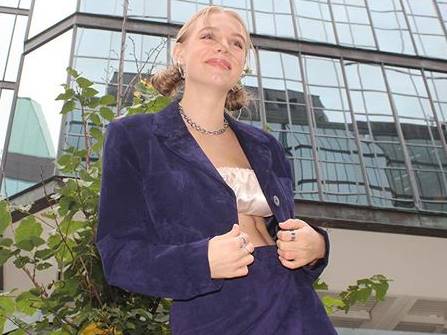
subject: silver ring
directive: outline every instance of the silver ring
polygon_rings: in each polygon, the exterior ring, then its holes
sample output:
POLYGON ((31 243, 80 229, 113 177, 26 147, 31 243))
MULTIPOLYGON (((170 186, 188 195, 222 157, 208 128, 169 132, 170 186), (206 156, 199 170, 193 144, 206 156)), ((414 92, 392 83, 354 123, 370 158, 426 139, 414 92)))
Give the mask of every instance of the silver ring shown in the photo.
POLYGON ((243 248, 247 245, 247 241, 244 236, 241 235, 240 237, 243 241, 243 245, 242 243, 241 248, 243 248))
POLYGON ((291 235, 291 241, 295 241, 296 239, 296 232, 297 231, 294 230, 290 231, 291 235))

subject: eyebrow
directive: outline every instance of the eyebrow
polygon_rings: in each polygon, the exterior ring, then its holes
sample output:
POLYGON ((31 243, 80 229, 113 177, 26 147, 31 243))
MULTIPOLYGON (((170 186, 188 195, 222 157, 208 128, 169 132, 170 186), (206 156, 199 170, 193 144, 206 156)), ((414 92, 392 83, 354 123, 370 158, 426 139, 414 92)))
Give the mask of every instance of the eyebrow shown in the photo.
MULTIPOLYGON (((199 30, 200 33, 203 30, 208 29, 215 30, 219 30, 219 29, 213 26, 206 26, 199 30)), ((241 34, 237 33, 232 33, 233 36, 237 36, 241 38, 244 43, 246 43, 245 39, 241 34)))

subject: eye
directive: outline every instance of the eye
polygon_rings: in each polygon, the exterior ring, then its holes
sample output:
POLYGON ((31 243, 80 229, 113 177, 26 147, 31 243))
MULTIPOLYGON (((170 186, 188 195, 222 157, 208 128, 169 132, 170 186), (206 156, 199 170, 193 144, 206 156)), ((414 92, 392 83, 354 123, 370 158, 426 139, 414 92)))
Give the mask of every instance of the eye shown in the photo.
POLYGON ((235 44, 241 49, 243 49, 243 46, 241 42, 240 41, 236 41, 235 44))
POLYGON ((206 33, 202 35, 201 38, 202 39, 209 37, 213 36, 212 35, 211 33, 206 33))

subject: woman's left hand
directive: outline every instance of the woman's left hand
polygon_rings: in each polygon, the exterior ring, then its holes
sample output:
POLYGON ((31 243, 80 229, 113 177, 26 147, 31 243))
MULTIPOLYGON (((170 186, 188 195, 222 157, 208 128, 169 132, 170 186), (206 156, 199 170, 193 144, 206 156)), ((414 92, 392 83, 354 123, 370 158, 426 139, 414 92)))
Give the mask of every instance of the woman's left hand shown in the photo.
POLYGON ((276 241, 277 249, 281 263, 286 267, 292 269, 296 269, 300 267, 324 257, 325 253, 325 242, 323 236, 320 234, 304 221, 297 219, 289 219, 280 223, 279 227, 282 229, 277 233, 278 240, 276 241), (295 238, 293 241, 293 230, 295 233, 295 238))

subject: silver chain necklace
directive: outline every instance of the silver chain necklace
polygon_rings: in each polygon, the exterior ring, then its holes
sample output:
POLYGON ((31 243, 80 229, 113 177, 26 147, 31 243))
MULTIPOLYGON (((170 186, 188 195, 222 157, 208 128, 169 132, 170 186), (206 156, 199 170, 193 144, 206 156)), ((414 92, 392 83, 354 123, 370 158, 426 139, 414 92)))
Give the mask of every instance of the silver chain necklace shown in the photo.
POLYGON ((179 108, 179 112, 189 125, 198 131, 209 135, 219 135, 225 132, 229 125, 227 120, 224 117, 224 125, 221 129, 211 131, 203 128, 193 121, 190 117, 185 114, 183 108, 179 102, 178 104, 179 108))

